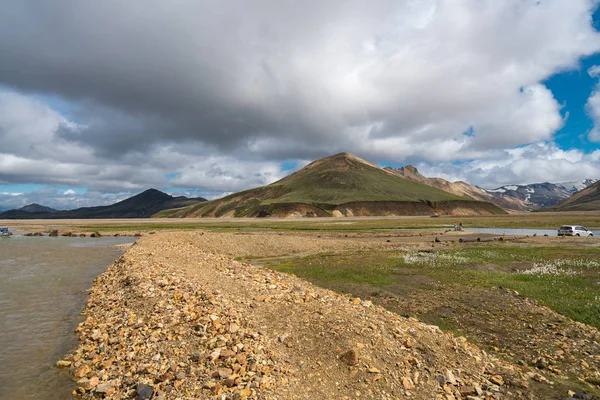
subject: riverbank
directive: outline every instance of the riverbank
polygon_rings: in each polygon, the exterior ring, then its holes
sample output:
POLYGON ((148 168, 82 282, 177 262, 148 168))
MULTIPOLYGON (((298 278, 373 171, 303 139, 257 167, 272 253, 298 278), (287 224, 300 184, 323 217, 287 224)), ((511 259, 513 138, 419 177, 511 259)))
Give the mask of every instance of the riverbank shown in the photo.
POLYGON ((79 385, 78 394, 84 397, 137 398, 141 393, 154 392, 154 398, 229 398, 304 399, 325 398, 459 398, 482 395, 491 398, 520 398, 526 390, 526 380, 519 366, 505 365, 460 337, 442 333, 439 328, 394 314, 369 302, 316 287, 298 278, 234 261, 227 253, 275 254, 314 251, 320 246, 362 246, 332 238, 325 244, 318 238, 288 236, 267 238, 258 236, 194 232, 174 232, 145 236, 95 281, 84 314, 87 319, 76 328, 81 342, 76 351, 58 364, 69 368, 79 385))

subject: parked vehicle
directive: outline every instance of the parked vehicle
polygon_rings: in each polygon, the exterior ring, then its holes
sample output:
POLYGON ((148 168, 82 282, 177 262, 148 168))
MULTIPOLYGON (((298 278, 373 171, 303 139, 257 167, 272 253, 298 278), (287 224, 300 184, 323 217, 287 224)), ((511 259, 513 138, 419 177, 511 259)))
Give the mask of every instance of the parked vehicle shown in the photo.
POLYGON ((12 235, 12 232, 6 227, 0 227, 0 236, 8 236, 12 235))
POLYGON ((593 236, 593 233, 589 230, 582 226, 568 225, 563 225, 565 226, 561 226, 558 230, 558 236, 582 236, 586 237, 593 236))

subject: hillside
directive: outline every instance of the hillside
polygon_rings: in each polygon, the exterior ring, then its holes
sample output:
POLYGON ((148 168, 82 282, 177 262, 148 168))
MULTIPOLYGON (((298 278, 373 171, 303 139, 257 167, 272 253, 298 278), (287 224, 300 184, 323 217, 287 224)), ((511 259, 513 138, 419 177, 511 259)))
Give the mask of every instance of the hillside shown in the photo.
POLYGON ((31 204, 30 204, 20 208, 19 210, 22 211, 35 213, 44 212, 49 212, 51 213, 59 211, 52 208, 37 204, 38 203, 33 203, 31 204))
POLYGON ((523 211, 530 211, 553 206, 568 198, 573 194, 597 181, 593 179, 587 179, 579 181, 552 183, 547 182, 522 185, 508 185, 488 190, 460 181, 451 182, 441 178, 431 178, 423 176, 414 166, 409 165, 399 168, 385 167, 385 169, 412 181, 432 186, 453 194, 477 200, 490 202, 506 210, 523 211))
POLYGON ((587 211, 600 210, 600 181, 596 181, 595 183, 582 190, 560 203, 551 209, 558 211, 587 211))
POLYGON ((378 167, 349 153, 342 153, 317 160, 298 171, 272 184, 240 192, 218 199, 180 209, 160 212, 156 217, 206 217, 323 216, 415 215, 445 214, 449 215, 473 215, 499 213, 504 212, 492 204, 472 200, 451 194, 438 189, 402 178, 395 174, 378 167))
POLYGON ((451 182, 441 178, 431 178, 423 176, 413 165, 408 165, 404 167, 398 168, 385 167, 385 169, 398 175, 406 179, 434 187, 456 195, 466 197, 475 200, 489 202, 507 210, 523 211, 530 208, 523 200, 489 193, 483 189, 462 181, 451 182))
POLYGON ((202 198, 174 197, 155 189, 149 189, 139 194, 114 204, 106 206, 86 207, 64 211, 34 211, 46 209, 46 207, 41 208, 35 207, 31 212, 23 209, 15 210, 10 210, 0 213, 0 219, 75 219, 98 218, 146 218, 163 210, 173 208, 182 207, 198 203, 207 200, 202 198))

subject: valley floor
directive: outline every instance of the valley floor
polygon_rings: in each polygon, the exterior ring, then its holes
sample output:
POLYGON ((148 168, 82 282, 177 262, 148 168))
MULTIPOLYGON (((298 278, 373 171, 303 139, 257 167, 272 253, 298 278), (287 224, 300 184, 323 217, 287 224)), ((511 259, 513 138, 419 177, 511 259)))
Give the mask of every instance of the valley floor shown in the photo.
POLYGON ((260 230, 225 231, 222 225, 216 230, 164 231, 143 237, 95 281, 84 313, 86 320, 77 328, 81 343, 75 352, 59 362, 79 380, 78 395, 85 397, 138 398, 140 394, 152 392, 155 398, 373 399, 398 398, 433 399, 567 399, 574 394, 600 396, 600 320, 600 265, 596 264, 598 239, 537 237, 485 242, 458 242, 469 235, 441 230, 356 231, 260 230))

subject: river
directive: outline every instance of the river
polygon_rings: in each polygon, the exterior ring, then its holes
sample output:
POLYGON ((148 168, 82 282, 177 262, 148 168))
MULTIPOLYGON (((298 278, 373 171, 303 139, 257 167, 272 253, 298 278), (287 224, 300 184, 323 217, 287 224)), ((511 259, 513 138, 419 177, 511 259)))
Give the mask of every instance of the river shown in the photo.
POLYGON ((64 354, 74 349, 77 343, 74 329, 81 320, 80 314, 86 299, 86 290, 92 286, 93 279, 122 254, 123 250, 114 245, 133 242, 134 238, 122 237, 88 238, 70 237, 27 237, 15 235, 7 238, 0 236, 0 399, 34 399, 57 400, 69 399, 75 386, 65 371, 59 370, 53 366, 64 354))

